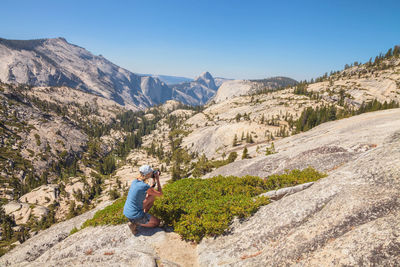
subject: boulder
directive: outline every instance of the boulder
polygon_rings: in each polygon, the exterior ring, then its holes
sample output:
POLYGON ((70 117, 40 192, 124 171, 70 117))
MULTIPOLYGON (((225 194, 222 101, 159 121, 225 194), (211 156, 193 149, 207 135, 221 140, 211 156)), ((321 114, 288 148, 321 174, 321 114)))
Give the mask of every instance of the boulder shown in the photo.
POLYGON ((72 184, 67 184, 65 187, 65 191, 71 195, 71 196, 75 193, 73 192, 78 192, 78 190, 82 190, 80 191, 84 192, 84 183, 73 179, 72 184))
POLYGON ((40 187, 34 189, 30 192, 24 195, 19 198, 19 201, 28 203, 32 204, 45 205, 49 205, 53 203, 54 201, 58 201, 59 199, 59 189, 58 185, 54 184, 48 184, 50 185, 46 185, 38 186, 40 187))
POLYGON ((32 211, 32 210, 29 204, 25 203, 20 203, 15 201, 11 201, 3 206, 4 209, 6 214, 14 216, 15 222, 18 224, 23 224, 27 223, 31 215, 32 211))
POLYGON ((42 206, 24 203, 22 203, 15 201, 11 201, 3 206, 4 209, 6 214, 14 216, 15 222, 18 224, 23 224, 27 223, 31 215, 35 216, 38 220, 42 219, 43 217, 47 215, 49 211, 47 207, 42 206))
POLYGON ((18 202, 14 201, 10 201, 10 202, 4 205, 3 206, 4 209, 6 214, 9 214, 19 210, 22 208, 22 204, 18 202))
POLYGON ((32 209, 32 213, 35 217, 39 219, 39 220, 48 215, 49 211, 49 209, 43 206, 36 206, 32 209))

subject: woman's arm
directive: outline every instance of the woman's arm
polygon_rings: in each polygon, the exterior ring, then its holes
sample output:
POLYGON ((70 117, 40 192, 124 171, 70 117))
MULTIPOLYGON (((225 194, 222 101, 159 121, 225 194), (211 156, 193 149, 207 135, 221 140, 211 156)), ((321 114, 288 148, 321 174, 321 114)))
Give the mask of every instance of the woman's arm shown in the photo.
POLYGON ((157 187, 158 190, 156 190, 152 187, 151 187, 147 190, 147 194, 155 196, 162 196, 163 194, 161 184, 159 180, 159 175, 157 174, 156 173, 154 178, 156 179, 157 187))
POLYGON ((157 189, 161 194, 161 195, 163 194, 161 184, 159 178, 159 172, 157 172, 155 176, 157 184, 157 189))
POLYGON ((147 194, 151 196, 162 196, 163 194, 163 193, 156 190, 152 187, 151 187, 147 190, 147 194))

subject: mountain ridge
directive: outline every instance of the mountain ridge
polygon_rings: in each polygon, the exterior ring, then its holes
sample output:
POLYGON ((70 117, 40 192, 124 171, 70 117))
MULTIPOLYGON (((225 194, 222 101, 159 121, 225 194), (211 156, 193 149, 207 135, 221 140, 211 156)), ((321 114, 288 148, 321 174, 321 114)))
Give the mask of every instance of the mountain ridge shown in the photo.
MULTIPOLYGON (((136 74, 126 69, 122 68, 100 55, 95 55, 81 46, 69 43, 64 37, 26 40, 11 40, 0 38, 0 81, 15 84, 26 84, 32 86, 65 86, 91 93, 114 101, 132 110, 143 109, 155 105, 163 103, 168 100, 175 99, 185 104, 197 106, 205 104, 218 93, 218 89, 226 82, 231 82, 231 79, 219 78, 214 78, 207 70, 193 79, 183 77, 162 75, 136 74)), ((271 86, 275 88, 281 86, 276 84, 271 86)), ((246 91, 241 93, 250 93, 246 91)))
MULTIPOLYGON (((132 109, 141 109, 163 103, 168 100, 174 99, 174 94, 181 101, 186 104, 198 105, 204 102, 196 102, 198 97, 193 99, 195 88, 187 87, 184 91, 176 92, 177 88, 169 86, 155 76, 146 76, 136 74, 118 66, 101 56, 94 55, 84 48, 70 43, 63 37, 56 38, 27 40, 14 40, 0 39, 0 80, 5 83, 26 84, 33 86, 65 86, 77 89, 113 100, 132 109)), ((215 83, 211 80, 210 85, 216 90, 215 83)), ((204 90, 209 91, 206 84, 204 90)), ((206 97, 210 97, 209 93, 206 97)))

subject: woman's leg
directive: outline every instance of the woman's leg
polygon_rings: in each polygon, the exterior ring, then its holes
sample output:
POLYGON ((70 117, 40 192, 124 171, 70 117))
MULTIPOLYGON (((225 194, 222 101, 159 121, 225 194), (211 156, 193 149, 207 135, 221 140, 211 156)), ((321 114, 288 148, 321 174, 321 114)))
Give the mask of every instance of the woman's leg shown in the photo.
POLYGON ((156 217, 152 215, 150 215, 150 220, 145 224, 139 224, 140 226, 145 227, 151 228, 156 227, 160 224, 160 220, 156 217))
POLYGON ((147 195, 145 200, 143 202, 143 209, 145 213, 147 213, 153 205, 153 204, 155 200, 155 196, 147 195))

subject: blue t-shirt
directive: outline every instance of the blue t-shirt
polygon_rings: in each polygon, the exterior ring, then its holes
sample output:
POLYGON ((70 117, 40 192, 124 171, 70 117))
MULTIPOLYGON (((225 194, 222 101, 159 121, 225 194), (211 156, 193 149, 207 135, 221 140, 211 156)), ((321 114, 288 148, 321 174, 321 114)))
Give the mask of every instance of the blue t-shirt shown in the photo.
POLYGON ((134 179, 130 187, 124 207, 123 213, 127 218, 132 219, 136 219, 140 218, 144 216, 143 206, 143 202, 146 197, 146 193, 150 186, 144 182, 136 179, 134 179))

